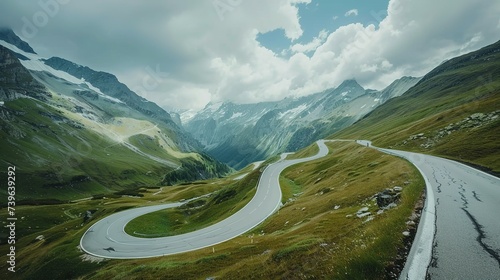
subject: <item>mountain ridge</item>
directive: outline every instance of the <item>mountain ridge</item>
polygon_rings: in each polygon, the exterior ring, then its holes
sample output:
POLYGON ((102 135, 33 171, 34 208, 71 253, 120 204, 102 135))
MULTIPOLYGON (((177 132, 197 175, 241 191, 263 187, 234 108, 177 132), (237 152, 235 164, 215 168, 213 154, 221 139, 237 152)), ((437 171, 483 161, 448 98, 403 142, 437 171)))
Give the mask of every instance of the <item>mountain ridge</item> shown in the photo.
POLYGON ((227 163, 235 168, 240 168, 251 162, 261 160, 277 153, 294 151, 307 146, 313 142, 353 123, 365 114, 388 99, 402 94, 420 79, 409 77, 393 83, 383 91, 366 90, 353 79, 346 80, 337 87, 303 97, 287 98, 280 101, 248 104, 237 104, 230 102, 210 103, 182 125, 203 145, 208 153, 220 160, 227 163))
POLYGON ((498 103, 500 105, 500 41, 472 52, 450 59, 431 70, 415 85, 408 90, 404 95, 391 99, 365 116, 352 126, 330 137, 338 138, 369 139, 373 141, 374 145, 437 155, 474 165, 490 172, 500 173, 500 167, 498 157, 500 150, 498 139, 500 132, 498 103))
POLYGON ((0 70, 1 68, 0 77, 0 99, 5 100, 13 100, 20 97, 16 95, 21 91, 21 94, 42 100, 50 96, 50 95, 39 82, 34 79, 29 72, 29 71, 24 68, 17 58, 15 54, 8 49, 1 45, 0 46, 0 70), (27 87, 18 86, 21 84, 26 84, 29 86, 27 87))
MULTIPOLYGON (((199 144, 174 123, 168 114, 162 115, 162 110, 156 104, 150 107, 156 109, 148 111, 148 107, 134 106, 133 101, 143 100, 134 93, 125 90, 126 86, 121 84, 123 96, 132 96, 129 100, 120 96, 128 103, 107 94, 87 81, 51 67, 36 54, 24 52, 15 46, 2 40, 0 44, 0 114, 0 148, 2 156, 1 166, 16 166, 20 177, 19 184, 25 186, 18 189, 18 199, 50 198, 71 199, 144 186, 153 186, 165 182, 167 173, 171 176, 186 166, 196 171, 189 179, 181 173, 167 183, 176 183, 195 178, 202 179, 221 176, 231 171, 228 167, 204 155, 197 153, 199 144), (26 58, 19 60, 20 55, 26 58)), ((114 75, 100 73, 109 79, 114 75)))
POLYGON ((199 144, 184 133, 173 119, 170 114, 156 104, 145 99, 139 96, 118 80, 116 76, 112 74, 100 71, 96 71, 86 66, 82 66, 62 58, 56 57, 52 57, 43 61, 44 63, 57 70, 63 71, 79 79, 84 79, 99 89, 104 93, 123 102, 134 109, 139 111, 152 118, 163 122, 179 135, 183 138, 177 143, 185 151, 190 151, 194 148, 199 149, 199 144))
POLYGON ((29 53, 36 54, 36 53, 28 43, 24 41, 18 36, 14 33, 12 29, 7 27, 0 27, 0 40, 2 40, 12 44, 19 48, 19 49, 29 53))

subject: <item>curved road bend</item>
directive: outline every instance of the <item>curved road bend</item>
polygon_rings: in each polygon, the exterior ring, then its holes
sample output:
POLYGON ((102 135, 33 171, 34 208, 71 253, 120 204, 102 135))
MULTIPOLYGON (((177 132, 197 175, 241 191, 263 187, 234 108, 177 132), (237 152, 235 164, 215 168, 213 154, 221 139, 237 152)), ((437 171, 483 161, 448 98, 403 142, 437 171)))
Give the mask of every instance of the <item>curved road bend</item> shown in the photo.
POLYGON ((83 250, 89 254, 105 258, 122 259, 147 258, 174 254, 191 251, 215 245, 236 237, 250 230, 262 222, 276 211, 280 207, 282 197, 279 182, 279 175, 285 168, 298 163, 314 160, 327 155, 328 149, 324 139, 316 142, 319 148, 318 154, 307 158, 288 160, 281 160, 268 166, 261 175, 255 195, 247 205, 231 216, 220 222, 200 230, 180 235, 158 238, 141 238, 133 237, 125 233, 124 228, 129 221, 139 216, 163 209, 177 207, 183 203, 176 203, 144 207, 126 210, 109 216, 97 222, 88 229, 81 238, 80 245, 83 250))
MULTIPOLYGON (((500 217, 500 179, 460 163, 453 161, 433 156, 395 150, 379 149, 384 152, 396 155, 407 159, 418 168, 426 180, 427 188, 427 199, 421 222, 406 265, 400 279, 463 279, 500 279, 500 217)), ((369 141, 358 141, 362 145, 366 145, 369 141)))

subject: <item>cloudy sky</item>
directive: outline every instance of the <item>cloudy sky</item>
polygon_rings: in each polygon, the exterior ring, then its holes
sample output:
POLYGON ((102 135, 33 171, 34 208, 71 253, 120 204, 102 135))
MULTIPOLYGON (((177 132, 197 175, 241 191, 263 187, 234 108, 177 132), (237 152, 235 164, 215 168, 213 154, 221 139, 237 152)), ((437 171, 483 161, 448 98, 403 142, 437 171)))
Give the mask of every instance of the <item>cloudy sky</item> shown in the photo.
POLYGON ((166 108, 187 109, 201 109, 209 102, 228 101, 243 103, 276 100, 289 96, 303 96, 337 86, 345 79, 355 78, 365 88, 381 89, 403 75, 421 76, 446 59, 477 49, 500 39, 500 2, 496 0, 357 0, 343 1, 321 0, 198 0, 194 1, 160 0, 143 1, 121 0, 99 1, 54 0, 8 1, 0 2, 0 25, 10 26, 43 57, 59 56, 94 69, 113 73, 134 91, 166 108))

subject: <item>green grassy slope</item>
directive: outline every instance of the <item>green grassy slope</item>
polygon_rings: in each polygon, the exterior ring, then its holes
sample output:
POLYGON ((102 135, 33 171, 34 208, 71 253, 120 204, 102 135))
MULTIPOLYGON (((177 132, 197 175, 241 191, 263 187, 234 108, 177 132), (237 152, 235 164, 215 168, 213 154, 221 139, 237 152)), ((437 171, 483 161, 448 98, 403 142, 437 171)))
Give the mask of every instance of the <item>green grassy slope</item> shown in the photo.
MULTIPOLYGON (((69 200, 92 196, 96 194, 113 192, 126 189, 133 189, 158 185, 174 172, 177 176, 178 181, 196 181, 203 175, 203 179, 221 176, 231 171, 228 167, 206 156, 184 154, 185 158, 177 158, 165 150, 156 138, 140 134, 133 135, 126 140, 135 146, 142 154, 131 149, 125 145, 85 127, 79 123, 67 118, 61 111, 39 100, 22 98, 11 101, 7 101, 0 111, 6 118, 0 120, 0 178, 6 179, 8 166, 16 166, 17 199, 51 199, 69 200), (183 166, 179 170, 143 155, 145 154, 183 166), (198 171, 188 176, 182 173, 186 167, 198 171)), ((0 192, 6 194, 6 188, 0 192)))
POLYGON ((375 146, 390 147, 439 155, 482 166, 494 172, 500 172, 500 119, 499 115, 500 103, 500 41, 482 49, 450 60, 437 67, 429 73, 416 85, 406 92, 403 96, 392 99, 369 114, 352 126, 332 136, 334 138, 372 139, 375 146), (486 114, 486 118, 473 119, 476 113, 486 114), (455 127, 451 129, 446 129, 450 124, 455 127))
MULTIPOLYGON (((278 212, 252 231, 227 242, 193 252, 158 258, 133 260, 112 260, 94 259, 93 263, 77 248, 80 237, 92 223, 110 214, 127 208, 188 198, 211 192, 217 193, 206 201, 211 207, 196 209, 176 209, 180 215, 164 217, 159 222, 175 224, 175 219, 188 220, 189 224, 183 224, 183 230, 193 230, 203 222, 222 216, 225 212, 234 213, 238 205, 251 196, 260 172, 256 170, 241 181, 235 182, 228 179, 207 181, 203 184, 196 184, 143 190, 144 197, 138 198, 124 197, 83 201, 69 204, 45 206, 21 206, 16 214, 28 222, 19 224, 17 245, 18 271, 12 279, 178 279, 204 279, 210 277, 225 279, 304 279, 386 279, 388 269, 393 266, 397 251, 406 243, 402 231, 407 229, 406 223, 423 188, 423 182, 417 170, 403 160, 350 142, 328 143, 332 152, 327 156, 318 160, 290 167, 282 173, 281 181, 293 182, 293 186, 284 183, 283 188, 296 195, 291 197, 278 212), (397 185, 404 187, 397 207, 376 215, 378 208, 373 199, 373 194, 397 185), (356 217, 356 211, 366 206, 374 215, 373 221, 356 217), (86 210, 94 212, 92 218, 82 221, 86 210), (190 217, 181 216, 191 210, 190 217), (231 190, 235 190, 237 194, 231 197, 231 190), (35 239, 42 234, 42 240, 35 239)), ((7 276, 5 263, 0 266, 2 276, 7 276)), ((7 213, 0 213, 0 218, 5 219, 7 213)), ((5 249, 6 244, 0 244, 0 249, 5 249)))
POLYGON ((251 200, 255 193, 257 184, 261 174, 260 170, 255 170, 242 179, 227 183, 223 189, 214 193, 208 197, 201 198, 188 203, 182 207, 163 210, 147 214, 136 218, 126 225, 125 230, 128 234, 140 237, 151 237, 170 236, 198 230, 221 221, 235 213, 242 208, 251 200))
MULTIPOLYGON (((170 122, 165 123, 143 112, 115 99, 110 99, 89 89, 86 85, 70 83, 47 72, 28 71, 20 62, 14 53, 0 45, 0 150, 0 180, 7 181, 7 166, 16 166, 16 200, 37 200, 56 199, 66 201, 90 196, 159 185, 165 176, 188 161, 193 170, 199 171, 192 177, 179 176, 181 180, 195 180, 222 176, 230 171, 228 167, 217 162, 208 157, 182 151, 194 149, 185 138, 185 133, 178 133, 178 128, 169 126, 170 122)), ((5 195, 7 190, 3 189, 0 193, 5 195)), ((163 116, 167 122, 170 116, 163 116)))
POLYGON ((0 121, 0 149, 2 156, 0 163, 0 173, 2 178, 6 176, 7 166, 16 166, 17 196, 19 200, 30 198, 34 199, 51 198, 66 200, 90 196, 94 194, 157 184, 165 173, 169 172, 172 168, 160 164, 104 137, 86 129, 73 127, 71 122, 65 118, 55 122, 50 116, 61 116, 55 109, 39 101, 31 99, 19 99, 5 103, 7 107, 1 109, 9 112, 11 119, 0 121), (19 138, 14 137, 12 131, 19 131, 19 138))

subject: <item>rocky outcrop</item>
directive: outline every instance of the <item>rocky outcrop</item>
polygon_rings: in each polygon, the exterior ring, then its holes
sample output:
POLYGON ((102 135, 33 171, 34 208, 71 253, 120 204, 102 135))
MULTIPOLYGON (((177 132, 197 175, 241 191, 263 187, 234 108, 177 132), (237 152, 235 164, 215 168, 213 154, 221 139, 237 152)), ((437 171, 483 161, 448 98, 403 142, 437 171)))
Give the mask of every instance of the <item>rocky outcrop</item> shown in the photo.
POLYGON ((24 97, 26 97, 27 96, 17 91, 8 89, 0 88, 0 100, 5 101, 9 101, 24 97))
POLYGON ((8 49, 0 45, 0 100, 5 101, 9 101, 28 96, 41 100, 46 100, 50 95, 46 90, 44 86, 34 79, 26 68, 23 67, 14 53, 8 49))
POLYGON ((401 144, 396 146, 404 146, 408 144, 413 141, 419 141, 424 142, 419 145, 426 149, 432 148, 434 146, 442 139, 451 135, 455 132, 459 131, 470 130, 478 128, 489 124, 495 121, 500 120, 500 110, 498 110, 488 113, 475 113, 464 119, 458 122, 450 124, 434 133, 427 136, 423 133, 419 133, 411 136, 401 144))
POLYGON ((24 132, 15 126, 9 123, 9 121, 13 120, 16 116, 20 116, 25 114, 25 112, 21 111, 17 111, 6 107, 2 106, 0 106, 0 119, 6 121, 4 122, 0 122, 0 130, 5 132, 8 136, 14 139, 20 139, 25 137, 27 135, 24 132))
POLYGON ((451 134, 452 132, 467 129, 476 128, 490 123, 494 121, 499 119, 500 115, 500 110, 496 110, 498 111, 491 112, 487 114, 481 113, 475 113, 459 122, 451 124, 442 129, 439 130, 435 138, 441 138, 451 134))
POLYGON ((369 207, 364 207, 360 209, 359 209, 356 214, 357 217, 360 218, 366 217, 372 214, 371 213, 370 211, 369 213, 369 207))
MULTIPOLYGON (((367 203, 363 204, 364 207, 360 208, 356 213, 347 215, 346 218, 352 217, 355 215, 357 218, 364 219, 363 223, 369 222, 375 219, 375 215, 371 213, 376 211, 376 215, 379 215, 383 213, 387 210, 397 207, 397 203, 399 203, 403 187, 395 186, 396 187, 384 189, 385 190, 374 195, 370 198, 371 201, 375 201, 378 209, 369 209, 374 207, 371 203, 367 203)), ((335 210, 339 209, 341 206, 335 206, 335 210)))
POLYGON ((401 196, 402 187, 396 186, 391 189, 387 189, 381 192, 376 194, 375 197, 377 204, 377 206, 381 209, 386 209, 395 207, 399 201, 401 196))

